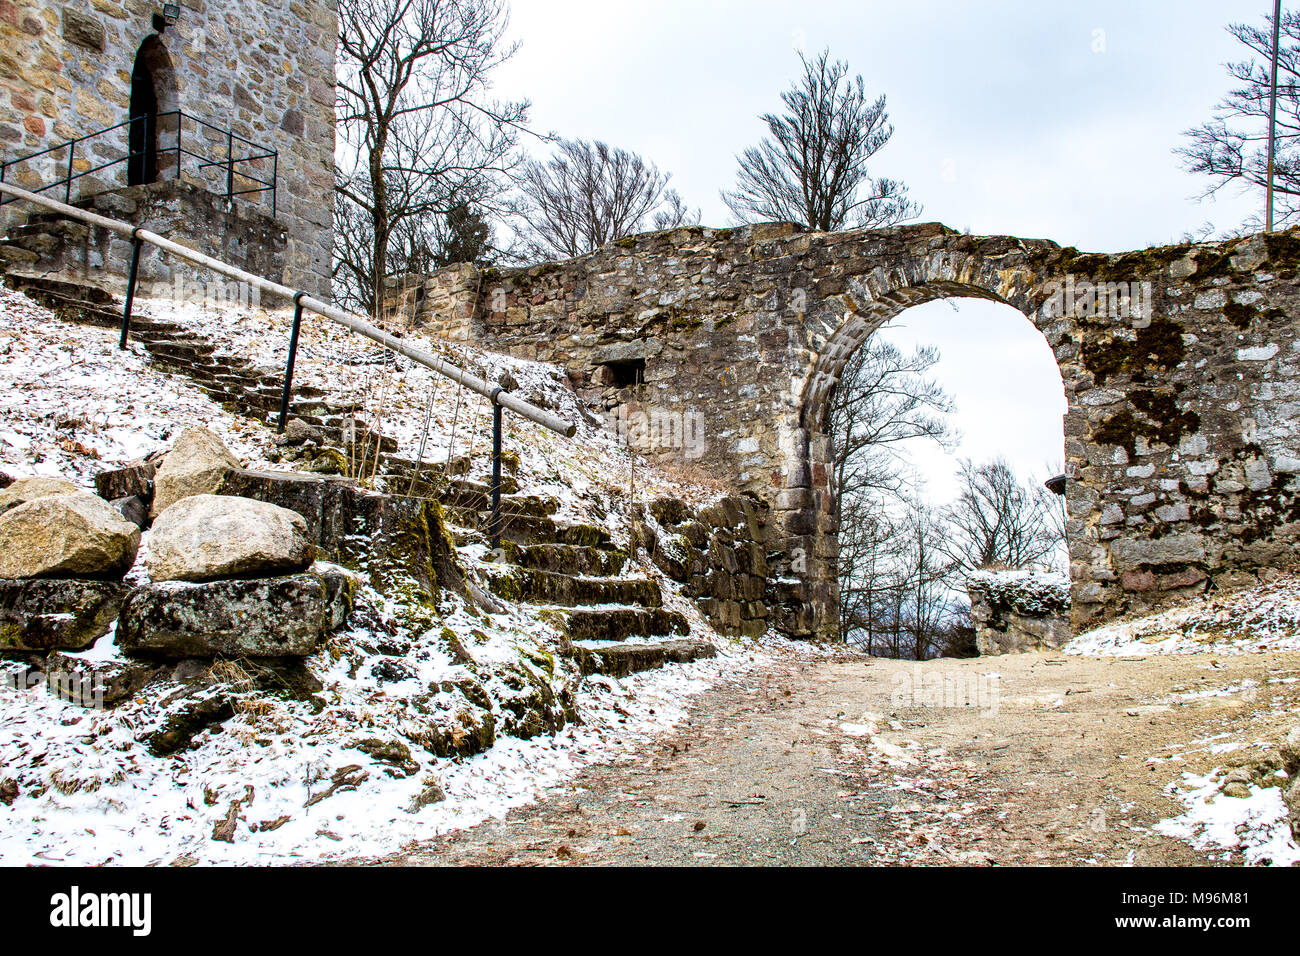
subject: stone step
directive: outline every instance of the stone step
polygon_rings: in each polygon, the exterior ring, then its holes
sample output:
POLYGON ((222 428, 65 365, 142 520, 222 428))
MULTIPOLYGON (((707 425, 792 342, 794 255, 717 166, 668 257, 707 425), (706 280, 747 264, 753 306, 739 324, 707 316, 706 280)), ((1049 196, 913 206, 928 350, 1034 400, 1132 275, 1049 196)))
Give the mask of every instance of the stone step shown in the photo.
MULTIPOLYGON (((609 533, 595 526, 582 524, 568 525, 559 524, 550 519, 526 514, 511 514, 503 501, 502 528, 502 537, 523 545, 542 544, 564 544, 589 547, 605 550, 615 550, 609 533)), ((488 532, 490 517, 488 511, 453 506, 444 508, 450 521, 460 527, 488 532)))
POLYGON ((512 548, 507 549, 507 555, 512 562, 526 568, 571 575, 600 576, 616 576, 620 574, 628 559, 626 552, 614 550, 603 550, 591 547, 562 544, 543 544, 520 546, 512 544, 512 548))
POLYGON ((554 606, 575 607, 605 605, 631 605, 649 609, 661 607, 662 595, 657 581, 644 578, 579 577, 539 570, 503 565, 487 567, 489 589, 498 596, 511 601, 554 606))
POLYGON ((694 639, 682 639, 652 643, 640 643, 595 647, 573 645, 572 656, 583 675, 600 674, 612 677, 625 677, 634 673, 658 668, 670 663, 684 663, 716 657, 718 651, 710 642, 694 639))
POLYGON ((554 608, 547 611, 546 616, 573 641, 623 641, 631 637, 654 637, 689 633, 689 625, 683 615, 660 608, 622 607, 604 607, 554 608))

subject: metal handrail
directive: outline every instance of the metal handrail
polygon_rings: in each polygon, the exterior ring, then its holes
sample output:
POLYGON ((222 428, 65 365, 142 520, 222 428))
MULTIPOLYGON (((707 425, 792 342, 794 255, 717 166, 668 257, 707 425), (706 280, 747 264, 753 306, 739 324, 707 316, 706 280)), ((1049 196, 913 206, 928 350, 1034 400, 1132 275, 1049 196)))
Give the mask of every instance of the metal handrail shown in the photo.
POLYGON ((293 302, 295 309, 278 428, 284 430, 300 327, 304 310, 310 310, 430 369, 489 399, 493 407, 492 547, 499 548, 501 528, 500 513, 501 473, 502 409, 508 409, 528 420, 571 439, 576 432, 576 424, 526 402, 499 386, 493 385, 424 350, 417 348, 371 324, 365 319, 297 290, 245 271, 144 229, 57 201, 0 181, 0 192, 45 207, 61 214, 108 230, 132 241, 132 258, 119 345, 123 350, 127 344, 141 248, 147 243, 181 259, 250 285, 262 291, 293 302))
MULTIPOLYGON (((159 157, 175 152, 176 179, 180 180, 184 156, 200 160, 197 169, 204 170, 213 167, 224 167, 226 171, 226 198, 271 192, 271 214, 273 218, 277 215, 278 150, 274 150, 180 110, 133 117, 113 125, 13 159, 0 161, 0 182, 4 182, 9 167, 67 149, 68 155, 65 176, 32 191, 38 193, 64 186, 64 202, 70 204, 72 184, 79 179, 134 160, 148 154, 131 150, 129 144, 126 155, 83 171, 75 171, 74 164, 77 145, 91 139, 152 118, 155 123, 160 120, 177 118, 175 146, 159 147, 153 152, 159 157), (183 129, 186 120, 226 138, 227 149, 225 159, 214 159, 183 147, 183 129), (244 171, 236 173, 235 166, 265 159, 272 159, 272 179, 265 180, 244 171), (235 175, 260 185, 249 189, 235 190, 234 184, 235 175), (245 156, 234 156, 235 140, 259 152, 252 152, 245 156)), ((13 201, 0 198, 0 205, 13 201)))

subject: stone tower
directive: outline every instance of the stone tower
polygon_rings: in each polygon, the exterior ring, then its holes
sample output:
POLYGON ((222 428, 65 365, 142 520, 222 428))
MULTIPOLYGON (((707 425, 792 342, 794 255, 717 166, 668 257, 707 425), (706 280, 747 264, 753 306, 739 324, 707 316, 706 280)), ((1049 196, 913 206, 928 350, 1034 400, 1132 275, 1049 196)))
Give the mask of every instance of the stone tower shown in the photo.
MULTIPOLYGON (((175 4, 138 0, 0 0, 0 160, 7 161, 6 180, 36 189, 74 172, 71 199, 139 187, 170 196, 170 231, 182 237, 215 228, 239 232, 238 219, 249 222, 258 236, 273 234, 282 247, 275 261, 286 283, 317 293, 328 293, 331 251, 334 136, 334 65, 337 18, 336 0, 190 0, 175 4), (216 209, 212 221, 190 219, 195 203, 216 209), (57 145, 49 154, 12 164, 14 160, 57 145), (88 135, 71 150, 61 144, 88 135)), ((243 246, 246 238, 236 234, 214 242, 217 254, 243 246)), ((265 256, 234 263, 267 265, 265 256)), ((136 190, 122 209, 140 204, 136 190)), ((63 200, 64 186, 46 194, 63 200)))

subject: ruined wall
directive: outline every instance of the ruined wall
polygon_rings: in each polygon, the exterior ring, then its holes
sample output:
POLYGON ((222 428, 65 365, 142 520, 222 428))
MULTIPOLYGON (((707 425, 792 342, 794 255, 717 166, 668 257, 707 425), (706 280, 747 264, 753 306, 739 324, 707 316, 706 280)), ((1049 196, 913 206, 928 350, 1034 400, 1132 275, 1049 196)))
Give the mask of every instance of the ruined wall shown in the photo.
MULTIPOLYGON (((194 249, 257 275, 276 279, 284 274, 288 236, 282 223, 239 203, 228 209, 223 197, 186 183, 173 180, 101 193, 80 202, 87 210, 164 235, 194 236, 194 249)), ((12 233, 8 242, 0 246, 0 261, 6 273, 80 280, 124 295, 132 256, 132 241, 107 230, 49 214, 12 233)), ((137 273, 140 294, 213 305, 255 305, 261 302, 259 291, 143 244, 137 273)))
POLYGON ((1074 627, 1121 613, 1157 606, 1210 586, 1246 583, 1289 561, 1300 531, 1300 345, 1294 316, 1300 302, 1300 232, 1115 255, 1085 255, 1046 241, 960 235, 938 224, 838 233, 805 233, 788 224, 767 224, 732 230, 688 228, 624 239, 578 260, 501 273, 454 267, 432 276, 418 292, 426 326, 436 334, 566 366, 576 387, 609 408, 699 417, 704 439, 694 448, 644 445, 655 458, 690 463, 771 505, 768 603, 778 627, 791 634, 828 636, 833 631, 838 529, 828 465, 827 404, 845 362, 876 328, 910 306, 946 296, 982 297, 1016 306, 1042 333, 1057 358, 1068 403, 1064 426, 1074 627))
MULTIPOLYGON (((320 293, 328 292, 331 256, 336 10, 335 0, 296 0, 287 4, 250 0, 186 0, 179 21, 156 38, 162 47, 155 60, 160 111, 181 110, 278 152, 277 218, 288 226, 285 281, 320 293)), ((65 5, 25 0, 0 0, 0 158, 9 160, 128 120, 132 69, 141 43, 155 35, 151 20, 163 4, 134 0, 70 0, 65 5)), ((73 161, 79 172, 127 154, 126 129, 86 142, 73 161)), ((24 163, 7 171, 9 180, 29 189, 62 176, 68 153, 62 151, 46 160, 24 163)), ((73 197, 127 184, 125 163, 77 182, 73 197)), ((185 126, 186 148, 206 155, 225 156, 225 138, 185 126)), ((181 177, 224 194, 225 169, 200 169, 196 160, 186 159, 181 177)), ((270 194, 237 199, 268 216, 271 212, 270 194)), ((175 177, 175 153, 162 155, 161 178, 175 177)), ((261 179, 271 179, 270 159, 246 167, 261 179)), ((172 146, 175 132, 160 130, 159 148, 172 146)))

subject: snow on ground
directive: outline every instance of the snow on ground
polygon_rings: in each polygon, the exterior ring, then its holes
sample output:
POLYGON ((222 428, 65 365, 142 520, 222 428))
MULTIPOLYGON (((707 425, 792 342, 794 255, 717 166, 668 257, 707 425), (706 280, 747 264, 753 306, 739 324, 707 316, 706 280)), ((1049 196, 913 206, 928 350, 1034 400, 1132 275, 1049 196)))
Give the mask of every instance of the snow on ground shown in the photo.
MULTIPOLYGON (((6 664, 0 688, 0 768, 19 785, 13 805, 0 805, 0 863, 127 863, 307 861, 389 853, 409 842, 504 813, 591 762, 608 760, 680 720, 695 693, 761 665, 784 641, 724 641, 709 628, 697 606, 648 561, 630 561, 624 573, 648 574, 661 582, 666 607, 686 614, 693 635, 714 641, 719 657, 624 678, 579 678, 567 661, 540 677, 557 693, 572 689, 580 723, 524 741, 498 733, 493 748, 472 758, 437 758, 412 745, 420 770, 407 777, 352 746, 364 739, 398 740, 420 720, 457 734, 456 694, 428 692, 468 674, 439 638, 447 624, 470 648, 484 686, 498 706, 512 693, 500 675, 521 666, 541 675, 556 636, 534 607, 521 606, 493 615, 448 598, 437 626, 423 633, 402 633, 380 594, 362 588, 363 620, 306 661, 325 706, 254 692, 235 698, 236 717, 194 736, 194 747, 165 758, 151 755, 142 741, 176 715, 191 687, 170 678, 108 711, 82 708, 19 680, 21 666, 6 664), (342 768, 360 766, 366 778, 308 807, 342 768), (411 645, 401 654, 375 653, 376 625, 411 645), (410 813, 413 798, 436 780, 447 798, 410 813), (214 829, 230 812, 237 800, 234 843, 213 840, 214 829), (397 660, 410 671, 376 679, 378 665, 397 660)), ((88 487, 97 471, 168 446, 187 425, 210 427, 249 468, 283 469, 271 428, 225 411, 182 377, 154 367, 139 343, 121 353, 113 330, 69 324, 20 295, 0 289, 0 469, 12 475, 61 475, 88 487)), ((556 497, 560 519, 598 524, 625 543, 634 468, 637 501, 667 493, 699 502, 719 493, 708 480, 682 480, 632 457, 613 431, 584 415, 561 369, 432 342, 419 342, 494 382, 508 370, 521 395, 580 423, 576 439, 566 439, 507 413, 506 449, 518 453, 521 491, 556 497)), ((486 401, 319 318, 307 318, 294 381, 326 390, 328 402, 363 401, 362 421, 399 440, 399 455, 414 458, 423 442, 426 462, 469 454, 474 478, 486 479, 491 415, 486 401)), ((228 351, 267 368, 282 368, 291 317, 284 311, 140 301, 139 312, 179 322, 228 351)), ((111 632, 80 658, 122 662, 111 632)), ((486 556, 467 548, 461 556, 473 574, 486 556)), ((128 580, 144 581, 142 560, 128 580)), ((203 692, 231 695, 230 684, 203 692)))
POLYGON ((266 467, 273 444, 269 430, 227 414, 184 378, 165 373, 151 366, 138 343, 127 352, 119 351, 114 331, 69 324, 21 294, 0 287, 0 468, 15 477, 33 474, 63 477, 89 487, 95 473, 115 463, 134 459, 170 444, 186 426, 204 425, 215 431, 235 454, 252 467, 266 467))
POLYGON ((1181 786, 1172 785, 1170 791, 1181 798, 1186 807, 1184 814, 1160 822, 1154 827, 1157 832, 1182 840, 1222 861, 1230 861, 1236 853, 1248 865, 1300 866, 1300 847, 1292 840, 1281 786, 1261 787, 1251 784, 1249 797, 1229 797, 1220 792, 1219 772, 1203 776, 1184 773, 1181 786))
POLYGON ((1288 573, 1278 580, 1250 588, 1224 593, 1216 592, 1185 605, 1137 619, 1112 623, 1077 636, 1064 647, 1066 654, 1113 656, 1145 656, 1158 654, 1243 653, 1300 650, 1300 575, 1288 573))
POLYGON ((201 734, 198 748, 167 758, 150 757, 134 739, 141 726, 158 718, 156 703, 125 705, 111 711, 88 711, 40 691, 0 690, 0 762, 10 774, 20 767, 20 795, 11 807, 0 806, 0 860, 1 864, 151 865, 177 862, 267 864, 371 856, 395 852, 407 843, 504 815, 590 764, 608 760, 675 725, 685 714, 692 696, 720 681, 735 679, 768 659, 763 648, 726 647, 716 659, 616 679, 588 678, 578 705, 584 723, 529 740, 501 737, 492 749, 465 760, 432 760, 413 747, 424 768, 410 777, 394 776, 348 744, 394 730, 384 693, 370 681, 350 677, 341 663, 324 674, 329 705, 317 715, 307 705, 276 701, 238 714, 218 733, 201 734), (355 790, 342 790, 307 808, 308 797, 326 790, 334 772, 356 764, 369 773, 355 790), (232 799, 245 801, 233 843, 212 840, 214 827, 225 819, 232 799), (411 813, 432 764, 447 799, 411 813), (274 829, 260 828, 287 817, 274 829))

